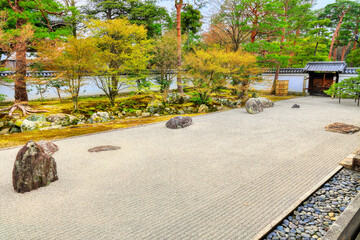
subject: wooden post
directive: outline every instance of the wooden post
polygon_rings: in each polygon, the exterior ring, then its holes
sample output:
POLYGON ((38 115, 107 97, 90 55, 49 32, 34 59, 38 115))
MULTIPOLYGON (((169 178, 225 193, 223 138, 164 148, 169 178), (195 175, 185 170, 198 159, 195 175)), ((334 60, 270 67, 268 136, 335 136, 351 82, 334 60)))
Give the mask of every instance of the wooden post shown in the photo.
POLYGON ((306 83, 307 79, 309 79, 309 76, 308 78, 305 77, 304 76, 303 85, 303 96, 306 96, 306 83))

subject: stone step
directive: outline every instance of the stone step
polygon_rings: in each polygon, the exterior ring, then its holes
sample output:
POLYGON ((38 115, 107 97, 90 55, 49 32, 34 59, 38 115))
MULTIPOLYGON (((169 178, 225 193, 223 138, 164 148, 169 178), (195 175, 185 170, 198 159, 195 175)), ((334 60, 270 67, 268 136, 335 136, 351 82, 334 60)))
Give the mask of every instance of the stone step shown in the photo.
POLYGON ((339 163, 342 166, 346 168, 358 171, 360 171, 360 148, 359 148, 350 154, 344 159, 339 163))

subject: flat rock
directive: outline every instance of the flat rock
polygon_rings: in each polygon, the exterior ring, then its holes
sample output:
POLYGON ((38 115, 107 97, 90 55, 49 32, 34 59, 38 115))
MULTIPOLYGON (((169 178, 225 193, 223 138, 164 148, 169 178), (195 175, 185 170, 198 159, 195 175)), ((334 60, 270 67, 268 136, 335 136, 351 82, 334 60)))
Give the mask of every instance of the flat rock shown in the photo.
POLYGON ((98 146, 87 150, 90 152, 97 152, 108 151, 112 151, 121 149, 120 147, 116 146, 108 145, 104 145, 106 146, 98 146))
POLYGON ((360 127, 343 123, 336 122, 336 123, 331 124, 325 127, 327 131, 335 132, 339 133, 348 134, 352 134, 356 132, 360 131, 360 127))
POLYGON ((173 129, 184 128, 191 125, 192 123, 192 119, 190 117, 186 117, 178 116, 173 118, 172 118, 166 123, 166 127, 173 129))
POLYGON ((40 187, 47 186, 51 182, 58 180, 56 165, 56 163, 53 157, 45 153, 44 149, 39 145, 33 141, 29 141, 25 146, 21 148, 16 157, 13 170, 12 177, 14 190, 17 192, 22 193, 37 189, 40 187))

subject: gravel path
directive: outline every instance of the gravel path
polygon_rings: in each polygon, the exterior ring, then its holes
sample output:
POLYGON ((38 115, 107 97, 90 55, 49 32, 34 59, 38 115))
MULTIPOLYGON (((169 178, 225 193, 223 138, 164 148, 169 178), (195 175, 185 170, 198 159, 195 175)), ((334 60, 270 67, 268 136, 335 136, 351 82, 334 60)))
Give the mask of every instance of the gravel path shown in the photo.
POLYGON ((192 118, 194 125, 184 129, 174 130, 167 129, 164 123, 63 140, 56 143, 61 150, 54 155, 58 166, 59 181, 33 192, 22 194, 15 193, 12 188, 11 179, 12 166, 18 149, 0 151, 0 239, 245 239, 251 239, 322 179, 337 167, 337 163, 360 145, 359 134, 347 135, 324 131, 324 126, 338 121, 360 126, 360 109, 351 100, 340 103, 328 98, 305 97, 275 103, 275 107, 256 115, 247 114, 244 108, 192 118), (121 145, 121 150, 111 152, 89 153, 88 149, 100 145, 121 145), (295 103, 300 104, 300 109, 290 108, 295 103))

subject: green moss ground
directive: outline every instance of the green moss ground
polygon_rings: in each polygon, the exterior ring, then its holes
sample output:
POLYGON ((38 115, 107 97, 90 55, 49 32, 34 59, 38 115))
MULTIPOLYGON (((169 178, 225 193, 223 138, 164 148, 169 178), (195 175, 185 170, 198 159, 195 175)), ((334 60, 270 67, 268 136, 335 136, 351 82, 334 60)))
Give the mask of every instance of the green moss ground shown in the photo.
MULTIPOLYGON (((7 135, 0 135, 0 148, 4 148, 23 145, 30 140, 38 141, 41 140, 52 140, 65 138, 123 128, 131 127, 168 120, 175 115, 168 115, 166 116, 115 120, 108 123, 88 124, 72 126, 61 129, 44 130, 42 131, 39 130, 7 135)), ((161 101, 163 96, 155 92, 147 95, 143 94, 137 95, 132 95, 130 94, 121 96, 116 99, 116 107, 111 107, 107 98, 105 97, 83 97, 79 99, 79 105, 80 113, 89 116, 98 111, 112 111, 112 112, 125 110, 131 112, 139 109, 141 110, 145 109, 148 103, 156 99, 161 101)), ((56 100, 36 101, 30 101, 28 105, 34 109, 48 110, 48 111, 45 115, 60 113, 72 114, 72 103, 70 99, 66 99, 61 102, 56 100)), ((278 101, 294 98, 297 96, 275 96, 264 93, 260 93, 260 96, 266 97, 273 101, 278 101)), ((217 97, 225 97, 231 99, 235 96, 231 96, 229 91, 225 90, 219 93, 213 95, 217 97)), ((172 107, 179 109, 185 107, 195 106, 195 103, 186 103, 184 104, 173 104, 172 107)), ((13 105, 11 102, 0 103, 0 108, 13 105)), ((200 115, 202 114, 186 114, 186 116, 193 116, 200 115)))

